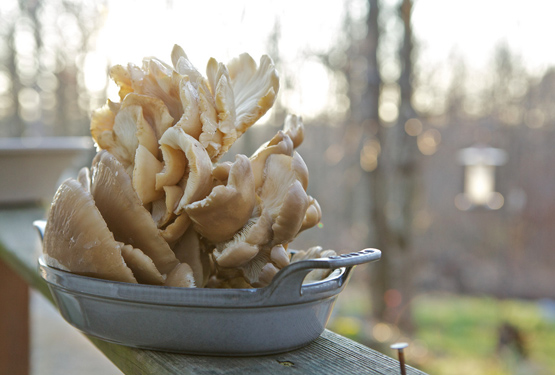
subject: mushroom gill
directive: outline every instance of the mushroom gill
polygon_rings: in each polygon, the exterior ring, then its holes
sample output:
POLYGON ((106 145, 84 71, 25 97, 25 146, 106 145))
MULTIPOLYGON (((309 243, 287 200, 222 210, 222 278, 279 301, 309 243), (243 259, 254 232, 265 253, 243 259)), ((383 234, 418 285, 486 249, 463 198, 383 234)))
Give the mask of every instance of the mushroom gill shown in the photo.
POLYGON ((161 236, 156 225, 152 219, 150 212, 144 208, 137 194, 133 188, 130 176, 125 171, 121 163, 107 151, 100 151, 93 161, 91 191, 98 209, 112 232, 116 240, 140 249, 151 258, 159 271, 164 274, 169 272, 177 265, 178 261, 168 244, 161 236))
POLYGON ((136 279, 122 256, 122 245, 116 241, 108 228, 91 195, 80 183, 73 179, 68 179, 61 184, 54 198, 48 214, 43 243, 46 263, 53 267, 59 268, 82 275, 117 281, 137 283, 136 279))

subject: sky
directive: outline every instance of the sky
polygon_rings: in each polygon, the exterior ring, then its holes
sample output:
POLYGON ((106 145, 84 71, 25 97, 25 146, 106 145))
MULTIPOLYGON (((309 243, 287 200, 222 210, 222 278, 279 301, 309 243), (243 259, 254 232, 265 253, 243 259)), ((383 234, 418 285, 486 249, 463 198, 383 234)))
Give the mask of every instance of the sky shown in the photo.
MULTIPOLYGON (((332 105, 328 92, 335 89, 333 79, 317 62, 299 58, 311 51, 324 51, 338 41, 338 32, 345 12, 344 1, 349 2, 351 15, 362 17, 366 10, 365 2, 355 0, 331 1, 309 0, 179 1, 156 2, 141 0, 110 0, 105 23, 97 41, 97 54, 90 56, 86 75, 92 87, 106 73, 99 67, 104 58, 111 64, 140 63, 144 56, 155 56, 169 63, 173 44, 180 44, 201 73, 210 57, 225 62, 245 51, 258 60, 262 54, 269 53, 267 41, 278 19, 281 37, 279 46, 282 62, 294 73, 293 86, 286 98, 288 107, 309 117, 332 105)), ((418 44, 418 58, 421 66, 446 67, 452 54, 462 56, 472 70, 484 71, 491 62, 492 52, 497 44, 504 41, 517 53, 530 71, 539 74, 549 66, 555 65, 555 48, 551 48, 551 35, 555 35, 555 23, 551 19, 555 9, 555 2, 543 0, 527 0, 525 7, 522 1, 510 0, 414 0, 413 28, 418 44)), ((387 4, 395 4, 397 0, 382 0, 387 4)))
POLYGON ((471 66, 478 69, 483 68, 490 62, 492 50, 499 42, 506 42, 521 58, 530 71, 540 72, 551 65, 555 65, 555 50, 552 39, 555 34, 555 2, 548 0, 527 0, 526 2, 514 0, 467 0, 463 1, 445 0, 416 0, 413 15, 414 30, 421 46, 421 58, 434 63, 446 61, 451 53, 455 51, 463 56, 471 66))

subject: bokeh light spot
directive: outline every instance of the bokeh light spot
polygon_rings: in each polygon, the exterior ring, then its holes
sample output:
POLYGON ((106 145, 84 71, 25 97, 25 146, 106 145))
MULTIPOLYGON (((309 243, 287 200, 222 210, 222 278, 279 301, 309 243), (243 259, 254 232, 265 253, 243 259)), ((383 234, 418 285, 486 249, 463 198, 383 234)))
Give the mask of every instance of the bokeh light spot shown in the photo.
POLYGON ((393 289, 389 289, 391 290, 386 291, 384 295, 384 299, 388 307, 393 308, 400 306, 402 302, 402 295, 399 290, 393 289))

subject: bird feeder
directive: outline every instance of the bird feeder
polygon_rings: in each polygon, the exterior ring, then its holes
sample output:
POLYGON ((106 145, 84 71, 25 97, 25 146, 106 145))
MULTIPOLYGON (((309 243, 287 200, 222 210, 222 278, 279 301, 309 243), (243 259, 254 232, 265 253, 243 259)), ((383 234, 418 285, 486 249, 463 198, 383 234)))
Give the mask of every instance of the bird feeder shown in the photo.
POLYGON ((456 196, 455 205, 460 209, 466 211, 475 208, 483 208, 493 210, 500 209, 504 203, 504 198, 502 194, 495 191, 495 168, 504 164, 507 159, 507 154, 504 150, 487 146, 479 145, 459 150, 458 157, 459 161, 464 167, 464 192, 456 196))

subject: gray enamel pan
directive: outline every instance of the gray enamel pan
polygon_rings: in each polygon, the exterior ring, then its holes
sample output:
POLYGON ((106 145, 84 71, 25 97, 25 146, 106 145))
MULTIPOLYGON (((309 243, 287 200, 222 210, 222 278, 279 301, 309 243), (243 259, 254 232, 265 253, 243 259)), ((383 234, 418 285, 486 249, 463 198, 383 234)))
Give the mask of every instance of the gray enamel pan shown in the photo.
MULTIPOLYGON (((382 253, 376 249, 367 249, 333 257, 298 261, 283 268, 267 287, 255 289, 229 289, 181 288, 117 282, 81 276, 49 267, 41 256, 39 260, 40 275, 46 280, 60 312, 66 321, 86 334, 107 341, 138 348, 195 354, 237 356, 270 354, 288 351, 304 346, 318 337, 323 331, 327 323, 338 295, 346 285, 354 266, 378 260, 382 253), (322 281, 303 284, 303 279, 312 269, 333 269, 332 275, 322 281)), ((42 237, 45 221, 40 221, 35 223, 42 237)))

